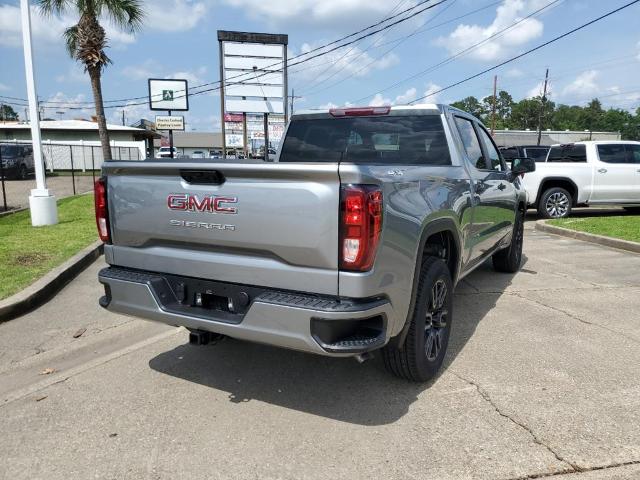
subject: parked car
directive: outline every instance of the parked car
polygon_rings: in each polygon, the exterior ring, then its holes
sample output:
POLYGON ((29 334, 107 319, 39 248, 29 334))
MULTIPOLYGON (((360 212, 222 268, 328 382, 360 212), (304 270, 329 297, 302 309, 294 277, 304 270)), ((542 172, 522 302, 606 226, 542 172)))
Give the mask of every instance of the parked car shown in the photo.
POLYGON ((541 162, 545 161, 548 152, 550 148, 549 146, 527 145, 521 145, 523 146, 500 147, 500 151, 505 161, 510 162, 515 158, 532 158, 537 162, 541 162))
MULTIPOLYGON (((158 157, 161 158, 170 158, 171 156, 171 148, 169 147, 160 147, 158 153, 158 157)), ((176 147, 173 147, 173 157, 177 159, 179 155, 176 147)))
POLYGON ((2 144, 0 147, 1 166, 0 175, 4 174, 4 178, 11 179, 26 179, 35 171, 32 145, 8 144, 2 144))
POLYGON ((191 158, 198 159, 202 159, 206 158, 205 153, 204 151, 195 151, 191 154, 191 158))
POLYGON ((535 173, 525 175, 523 183, 527 193, 527 201, 530 206, 537 208, 539 215, 545 218, 560 218, 569 216, 573 207, 597 205, 618 205, 631 208, 640 204, 640 142, 624 141, 584 141, 567 144, 553 145, 550 149, 545 162, 539 163, 535 173))
MULTIPOLYGON (((267 161, 271 161, 269 162, 275 161, 276 156, 277 152, 275 149, 269 147, 268 152, 268 157, 267 161)), ((264 147, 260 147, 260 148, 254 158, 259 159, 263 159, 264 161, 265 156, 264 151, 264 147)))
POLYGON ((485 126, 469 114, 443 105, 423 105, 419 108, 398 106, 337 109, 293 115, 276 163, 210 163, 184 167, 165 162, 111 162, 103 166, 103 177, 96 184, 96 216, 108 266, 98 274, 106 292, 99 302, 107 310, 189 328, 193 344, 205 344, 227 336, 336 357, 370 358, 372 351, 381 351, 387 370, 411 381, 431 380, 443 362, 453 320, 452 302, 454 285, 490 257, 497 272, 517 272, 522 256, 525 197, 520 175, 536 168, 532 159, 515 159, 512 171, 508 170, 485 126), (135 209, 130 208, 132 195, 142 190, 149 196, 135 209))
POLYGON ((210 150, 209 153, 209 158, 214 159, 219 159, 223 157, 223 155, 222 150, 210 150))

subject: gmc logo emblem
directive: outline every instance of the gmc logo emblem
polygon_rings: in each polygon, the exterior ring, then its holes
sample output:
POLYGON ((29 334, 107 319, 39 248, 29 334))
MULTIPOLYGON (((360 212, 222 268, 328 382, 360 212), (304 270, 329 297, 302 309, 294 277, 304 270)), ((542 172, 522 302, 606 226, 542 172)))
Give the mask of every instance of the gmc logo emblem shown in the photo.
POLYGON ((201 212, 206 212, 215 214, 219 213, 224 214, 237 214, 237 208, 232 206, 227 205, 237 203, 237 197, 227 197, 211 195, 204 196, 201 200, 197 195, 189 194, 170 194, 167 198, 167 205, 170 210, 201 212))

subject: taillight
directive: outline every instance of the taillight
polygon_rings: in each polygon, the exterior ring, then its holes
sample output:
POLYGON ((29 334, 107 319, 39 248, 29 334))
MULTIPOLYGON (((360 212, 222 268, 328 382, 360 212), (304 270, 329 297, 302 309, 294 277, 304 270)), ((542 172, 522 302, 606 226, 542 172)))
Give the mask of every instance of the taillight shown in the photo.
POLYGON ((379 107, 362 107, 340 108, 333 108, 329 110, 330 115, 335 117, 352 116, 362 116, 381 115, 385 115, 389 114, 391 106, 381 106, 379 107))
POLYGON ((378 186, 364 185, 347 185, 342 187, 341 210, 340 253, 340 266, 342 270, 359 271, 368 271, 373 265, 382 227, 383 199, 382 190, 378 186))
POLYGON ((110 239, 108 219, 107 198, 106 182, 102 178, 95 181, 94 188, 94 197, 96 221, 99 237, 103 242, 108 243, 110 239))

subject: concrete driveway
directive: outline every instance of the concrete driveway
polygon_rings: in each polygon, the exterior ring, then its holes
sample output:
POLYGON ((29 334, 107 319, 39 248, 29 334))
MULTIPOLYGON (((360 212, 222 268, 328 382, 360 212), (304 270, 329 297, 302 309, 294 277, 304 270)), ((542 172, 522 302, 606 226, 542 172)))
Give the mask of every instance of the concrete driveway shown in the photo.
POLYGON ((238 479, 378 479, 522 479, 555 477, 571 479, 640 479, 640 256, 532 231, 527 225, 524 269, 515 276, 494 273, 485 265, 460 284, 456 293, 454 331, 444 371, 432 385, 413 385, 386 375, 378 360, 360 365, 351 360, 335 360, 231 340, 207 347, 189 347, 185 331, 108 314, 95 305, 100 292, 95 277, 99 263, 87 270, 49 304, 26 316, 0 326, 0 478, 238 479), (79 328, 88 328, 79 339, 71 338, 79 328))

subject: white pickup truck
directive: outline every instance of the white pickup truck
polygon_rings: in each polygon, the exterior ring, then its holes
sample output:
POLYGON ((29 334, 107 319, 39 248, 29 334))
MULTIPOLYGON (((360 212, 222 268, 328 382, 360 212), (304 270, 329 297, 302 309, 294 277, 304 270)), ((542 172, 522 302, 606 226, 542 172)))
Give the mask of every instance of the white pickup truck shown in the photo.
POLYGON ((535 171, 525 175, 523 182, 527 195, 528 206, 538 209, 538 214, 544 218, 561 218, 570 215, 572 207, 596 205, 620 205, 631 210, 640 210, 640 142, 628 141, 583 141, 569 144, 557 145, 552 146, 544 162, 539 162, 535 171))

